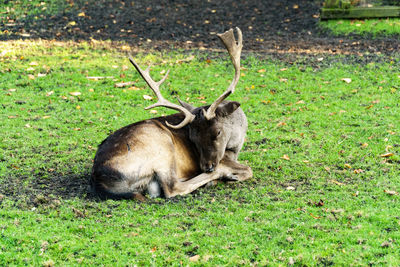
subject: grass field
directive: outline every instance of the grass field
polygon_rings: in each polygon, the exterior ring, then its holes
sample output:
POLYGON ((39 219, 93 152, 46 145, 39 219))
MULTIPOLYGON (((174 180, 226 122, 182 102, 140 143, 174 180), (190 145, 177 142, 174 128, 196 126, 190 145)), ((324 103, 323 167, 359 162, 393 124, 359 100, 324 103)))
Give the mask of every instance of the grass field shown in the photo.
POLYGON ((380 37, 396 35, 396 36, 400 35, 400 19, 396 18, 389 18, 385 19, 372 19, 348 20, 344 19, 332 20, 320 21, 319 25, 321 29, 325 30, 329 30, 333 35, 342 35, 355 34, 363 36, 380 37))
MULTIPOLYGON (((10 41, 0 43, 1 124, 0 131, 0 265, 149 265, 332 265, 399 265, 400 233, 400 159, 399 114, 400 92, 400 57, 389 58, 380 56, 370 60, 354 56, 319 58, 308 57, 291 64, 244 53, 242 76, 237 89, 230 99, 239 101, 248 117, 249 127, 247 139, 239 160, 253 167, 254 178, 243 183, 225 184, 201 189, 190 195, 169 200, 157 199, 144 203, 129 201, 99 201, 88 194, 88 178, 96 147, 108 134, 132 122, 170 113, 167 109, 157 108, 157 114, 142 109, 153 102, 142 97, 151 93, 127 61, 127 45, 113 46, 109 43, 84 43, 40 41, 10 41), (134 85, 118 88, 117 83, 133 81, 134 85)), ((152 74, 157 80, 167 68, 172 70, 163 88, 164 95, 176 102, 175 91, 182 98, 195 105, 212 102, 229 84, 234 71, 225 54, 184 52, 160 53, 149 51, 133 55, 142 66, 152 63, 152 74)))

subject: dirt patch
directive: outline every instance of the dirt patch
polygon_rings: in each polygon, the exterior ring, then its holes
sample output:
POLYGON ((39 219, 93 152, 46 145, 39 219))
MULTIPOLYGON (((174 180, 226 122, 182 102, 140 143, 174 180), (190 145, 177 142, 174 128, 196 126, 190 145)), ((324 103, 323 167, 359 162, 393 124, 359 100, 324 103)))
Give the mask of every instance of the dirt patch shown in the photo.
POLYGON ((0 182, 0 191, 3 196, 15 200, 20 200, 28 202, 35 205, 39 205, 44 202, 48 202, 55 199, 69 199, 77 197, 80 198, 96 198, 90 193, 89 182, 90 173, 85 173, 79 174, 73 173, 60 175, 52 173, 51 176, 43 175, 39 174, 29 178, 25 176, 15 177, 10 177, 0 182))
POLYGON ((275 1, 267 0, 262 1, 232 0, 214 1, 178 0, 149 1, 117 0, 81 1, 76 0, 75 7, 52 15, 28 16, 19 19, 11 26, 0 25, 1 30, 7 30, 13 34, 0 36, 0 40, 21 39, 19 38, 57 40, 101 40, 124 41, 134 48, 172 49, 176 47, 194 49, 221 48, 220 43, 215 34, 236 26, 240 27, 244 33, 245 43, 244 50, 276 54, 290 53, 311 54, 339 54, 380 53, 388 55, 395 53, 400 47, 400 43, 397 37, 387 37, 375 40, 354 35, 350 36, 333 37, 327 31, 323 31, 318 27, 319 11, 322 1, 294 0, 275 1))

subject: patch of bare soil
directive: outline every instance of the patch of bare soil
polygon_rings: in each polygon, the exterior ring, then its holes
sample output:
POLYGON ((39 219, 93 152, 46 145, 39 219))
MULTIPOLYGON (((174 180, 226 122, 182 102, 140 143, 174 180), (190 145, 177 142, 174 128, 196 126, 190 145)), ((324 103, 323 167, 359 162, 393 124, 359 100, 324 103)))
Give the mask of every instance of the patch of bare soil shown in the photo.
POLYGON ((7 30, 17 34, 3 35, 0 39, 21 39, 21 32, 25 38, 39 38, 53 40, 88 40, 92 39, 101 40, 125 41, 135 48, 173 49, 175 47, 194 49, 199 48, 203 49, 220 48, 219 40, 215 37, 215 33, 219 33, 236 26, 242 29, 245 39, 245 50, 277 55, 288 54, 347 54, 374 53, 390 55, 396 52, 400 47, 400 43, 397 37, 386 37, 375 40, 360 37, 355 35, 351 36, 334 37, 318 28, 319 12, 322 1, 294 0, 273 1, 269 0, 258 1, 244 0, 210 0, 206 1, 186 0, 148 0, 144 1, 122 0, 110 0, 84 1, 76 0, 74 5, 79 6, 79 10, 69 9, 54 15, 32 16, 27 16, 18 20, 13 26, 0 25, 1 30, 7 30))

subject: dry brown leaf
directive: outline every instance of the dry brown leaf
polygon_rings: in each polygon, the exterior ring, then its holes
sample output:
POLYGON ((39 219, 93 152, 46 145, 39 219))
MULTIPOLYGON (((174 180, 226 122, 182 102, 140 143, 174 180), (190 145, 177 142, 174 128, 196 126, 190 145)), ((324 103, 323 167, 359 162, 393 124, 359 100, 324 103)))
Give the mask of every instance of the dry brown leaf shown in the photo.
POLYGON ((398 192, 391 190, 384 190, 385 193, 389 195, 398 195, 398 192))
POLYGON ((69 94, 73 96, 77 96, 81 95, 81 92, 76 92, 78 91, 74 92, 69 92, 69 94))
POLYGON ((394 155, 393 153, 389 152, 390 153, 381 154, 380 157, 390 157, 394 155))
POLYGON ((346 163, 345 165, 344 163, 344 167, 350 169, 352 168, 351 165, 350 165, 346 163))
POLYGON ((134 82, 119 82, 121 83, 116 83, 114 86, 114 87, 119 88, 130 86, 134 84, 134 82))
POLYGON ((364 170, 360 169, 356 169, 353 171, 356 175, 357 174, 364 172, 364 170))
POLYGON ((331 181, 330 179, 331 182, 341 186, 345 185, 345 184, 332 179, 331 181))
POLYGON ((368 147, 368 143, 363 143, 359 146, 361 146, 361 148, 365 148, 368 147))
POLYGON ((279 127, 287 125, 285 122, 279 122, 279 124, 278 122, 276 126, 279 127))
POLYGON ((196 262, 200 259, 200 255, 195 255, 189 258, 190 263, 191 262, 196 262))
POLYGON ((87 79, 89 80, 93 80, 95 81, 103 79, 112 79, 115 77, 111 76, 105 76, 107 77, 99 76, 88 76, 87 79))
POLYGON ((263 73, 267 71, 265 69, 261 69, 256 72, 261 73, 263 73))
POLYGON ((286 154, 281 157, 281 158, 285 160, 288 160, 289 162, 290 158, 287 154, 286 154))

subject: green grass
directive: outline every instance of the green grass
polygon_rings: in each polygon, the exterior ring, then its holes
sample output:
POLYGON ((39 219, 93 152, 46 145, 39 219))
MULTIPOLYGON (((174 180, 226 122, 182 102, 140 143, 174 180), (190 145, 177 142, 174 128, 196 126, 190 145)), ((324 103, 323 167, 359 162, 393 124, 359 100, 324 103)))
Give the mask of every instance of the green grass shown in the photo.
MULTIPOLYGON (((152 94, 130 65, 122 48, 105 44, 14 41, 0 43, 0 51, 5 51, 0 58, 1 109, 0 118, 0 149, 0 265, 157 265, 285 265, 293 262, 297 265, 399 265, 400 219, 400 196, 392 193, 400 192, 400 136, 398 104, 400 100, 400 64, 398 56, 390 60, 376 56, 376 62, 359 65, 360 58, 329 57, 311 68, 310 57, 291 64, 246 55, 242 62, 243 74, 236 91, 229 99, 240 101, 249 121, 248 137, 239 159, 254 168, 254 179, 242 183, 224 184, 211 188, 203 188, 190 195, 172 200, 157 199, 144 204, 131 201, 101 201, 85 196, 87 181, 96 147, 109 133, 132 122, 157 116, 143 109, 152 102, 142 98, 152 94), (114 88, 115 83, 135 80, 135 88, 114 88), (90 81, 88 76, 113 77, 90 81), (80 96, 72 96, 70 92, 80 92, 80 96), (347 84, 342 78, 351 78, 347 84)), ((214 54, 166 53, 160 54, 150 52, 134 55, 141 65, 153 64, 152 73, 156 80, 164 69, 172 69, 163 89, 164 95, 175 101, 172 91, 177 91, 180 97, 195 105, 202 105, 202 101, 210 102, 229 85, 234 70, 224 54, 222 58, 214 54)), ((157 108, 158 114, 170 114, 168 110, 157 108)))
POLYGON ((400 19, 396 18, 389 18, 387 19, 376 19, 354 20, 346 20, 342 19, 340 20, 334 20, 320 21, 319 25, 321 29, 325 30, 329 30, 332 34, 337 35, 341 35, 356 34, 364 36, 370 36, 375 37, 396 35, 400 35, 400 19))

